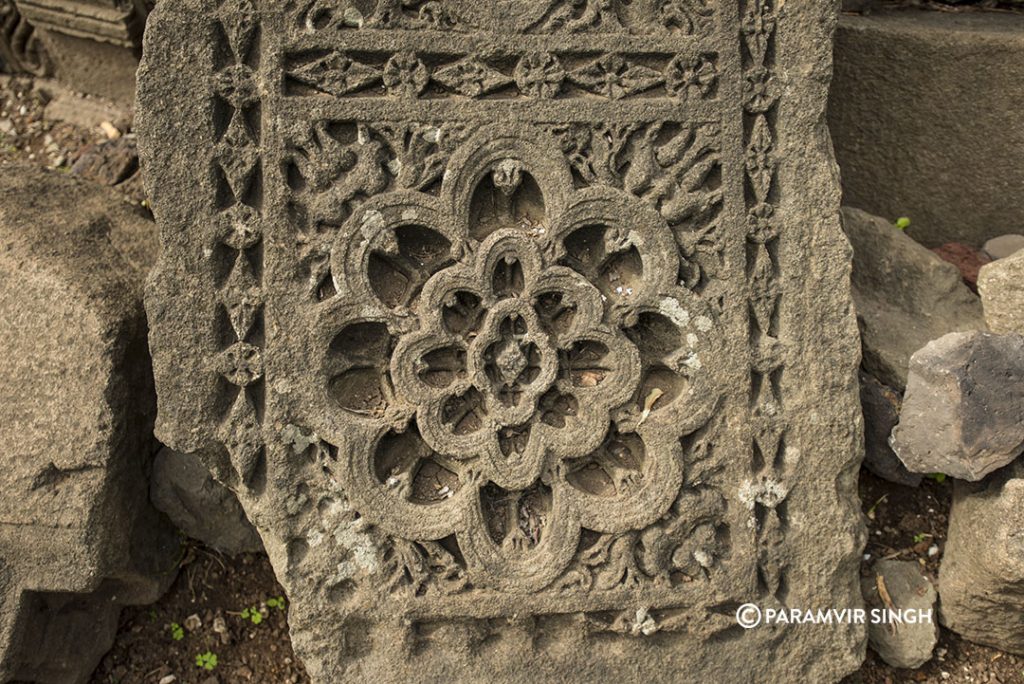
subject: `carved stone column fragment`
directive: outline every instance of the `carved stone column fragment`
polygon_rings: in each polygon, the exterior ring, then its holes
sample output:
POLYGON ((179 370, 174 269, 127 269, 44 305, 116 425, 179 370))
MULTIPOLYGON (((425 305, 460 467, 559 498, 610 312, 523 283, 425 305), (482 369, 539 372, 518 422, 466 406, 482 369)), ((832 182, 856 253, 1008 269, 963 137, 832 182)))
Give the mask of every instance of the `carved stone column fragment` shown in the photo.
POLYGON ((141 52, 142 37, 148 13, 153 4, 151 0, 16 0, 17 11, 34 29, 36 38, 45 48, 50 57, 56 77, 74 90, 102 96, 127 105, 134 99, 135 73, 141 52))

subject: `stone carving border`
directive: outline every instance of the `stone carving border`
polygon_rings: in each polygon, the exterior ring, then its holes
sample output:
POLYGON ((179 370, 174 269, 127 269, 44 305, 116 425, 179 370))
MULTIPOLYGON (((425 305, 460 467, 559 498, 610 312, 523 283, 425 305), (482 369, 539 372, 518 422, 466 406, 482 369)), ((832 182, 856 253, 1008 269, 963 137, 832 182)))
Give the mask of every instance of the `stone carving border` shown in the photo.
MULTIPOLYGON (((230 342, 211 362, 234 389, 235 396, 217 435, 229 453, 236 481, 249 488, 257 484, 263 469, 265 457, 260 415, 263 401, 263 298, 261 282, 263 268, 262 191, 263 172, 260 153, 261 107, 255 73, 260 59, 255 49, 259 31, 257 12, 250 0, 227 0, 218 8, 219 28, 227 37, 230 54, 216 55, 213 89, 221 105, 230 107, 229 121, 224 131, 219 131, 212 162, 219 196, 215 204, 224 208, 211 219, 219 246, 210 256, 219 261, 233 261, 230 272, 220 285, 220 303, 230 324, 230 342)), ((224 117, 223 111, 215 107, 215 128, 224 117)))
POLYGON ((774 598, 779 592, 786 563, 782 546, 784 542, 784 511, 779 508, 787 494, 786 473, 789 467, 785 443, 786 420, 779 387, 783 370, 783 343, 779 338, 779 262, 780 236, 778 231, 775 199, 778 193, 776 173, 774 117, 778 99, 773 71, 775 33, 777 18, 770 0, 747 0, 740 28, 745 55, 744 123, 746 139, 747 258, 747 273, 750 311, 751 367, 751 400, 754 415, 752 444, 753 466, 756 476, 748 503, 753 507, 758 548, 758 571, 761 588, 774 598))

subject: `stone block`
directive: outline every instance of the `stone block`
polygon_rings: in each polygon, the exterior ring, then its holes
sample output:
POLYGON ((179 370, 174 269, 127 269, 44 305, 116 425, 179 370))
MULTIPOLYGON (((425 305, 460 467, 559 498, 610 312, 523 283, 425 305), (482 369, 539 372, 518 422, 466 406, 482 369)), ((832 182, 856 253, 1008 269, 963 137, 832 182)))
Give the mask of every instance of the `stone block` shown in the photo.
POLYGON ((134 102, 135 74, 141 52, 141 41, 146 18, 153 3, 147 0, 15 0, 17 9, 35 30, 35 39, 44 47, 56 79, 77 91, 106 98, 126 106, 134 102))
POLYGON ((0 506, 0 678, 57 684, 85 681, 113 641, 122 605, 155 601, 177 573, 178 535, 148 502, 147 471, 154 448, 152 429, 155 405, 141 296, 144 274, 156 256, 155 227, 129 210, 109 191, 29 166, 0 165, 0 349, 0 432, 7 447, 0 459, 4 495, 0 506))
POLYGON ((146 291, 160 408, 157 433, 170 447, 199 455, 212 473, 237 493, 289 595, 292 642, 314 681, 780 681, 797 671, 810 682, 835 682, 858 667, 866 644, 865 627, 743 630, 735 621, 739 603, 859 606, 858 564, 864 537, 855 483, 863 445, 857 383, 858 343, 849 287, 850 251, 840 229, 838 176, 824 122, 837 3, 730 2, 562 0, 270 4, 265 0, 161 0, 148 26, 138 97, 139 150, 165 250, 146 291))
POLYGON ((942 12, 910 10, 841 17, 835 45, 836 70, 828 108, 829 123, 842 175, 844 202, 891 220, 908 215, 913 221, 908 233, 929 248, 956 241, 978 248, 989 238, 1024 227, 1024 203, 1006 200, 1024 193, 1024 89, 1010 86, 1024 82, 1024 14, 1001 12, 942 12))

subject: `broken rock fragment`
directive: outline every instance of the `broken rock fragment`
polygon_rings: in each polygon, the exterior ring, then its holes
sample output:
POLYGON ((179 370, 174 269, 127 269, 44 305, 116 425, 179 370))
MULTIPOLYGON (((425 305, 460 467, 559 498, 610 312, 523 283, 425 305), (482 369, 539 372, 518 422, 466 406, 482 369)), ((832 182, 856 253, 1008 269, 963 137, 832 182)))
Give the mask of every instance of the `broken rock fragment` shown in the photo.
POLYGON ((853 292, 861 334, 865 369, 884 383, 901 392, 906 385, 908 365, 911 355, 930 341, 950 332, 985 329, 985 324, 980 301, 963 282, 959 270, 897 228, 888 220, 851 207, 843 207, 843 227, 853 247, 854 259, 852 278, 853 292))
POLYGON ((992 332, 1024 334, 1024 250, 1020 250, 1004 258, 996 260, 981 269, 978 283, 984 310, 984 314, 989 328, 992 332))
POLYGON ((899 420, 899 413, 902 400, 899 394, 870 375, 860 371, 860 395, 862 408, 864 415, 865 449, 864 467, 877 476, 897 484, 914 487, 920 484, 922 478, 920 474, 910 473, 893 451, 889 443, 889 436, 899 420))
POLYGON ((891 443, 895 452, 912 473, 943 473, 960 479, 976 481, 1013 460, 1024 451, 1024 336, 970 332, 948 334, 930 343, 912 356, 907 389, 899 422, 892 434, 891 443))
POLYGON ((227 554, 255 553, 263 551, 262 543, 256 531, 247 519, 234 493, 214 479, 196 456, 181 453, 165 447, 156 455, 151 476, 151 497, 155 506, 169 517, 175 525, 187 535, 227 554))
POLYGON ((937 594, 931 580, 922 573, 917 561, 879 560, 873 565, 869 576, 862 578, 862 588, 866 607, 877 616, 884 615, 885 619, 869 620, 869 645, 887 664, 897 668, 917 669, 930 659, 939 635, 939 622, 936 608, 937 594))
POLYGON ((1024 535, 1024 462, 1018 461, 978 483, 956 481, 949 523, 948 534, 939 576, 940 597, 942 623, 968 640, 1024 656, 1024 535))
POLYGON ((0 681, 21 680, 50 684, 84 682, 113 642, 122 605, 155 602, 176 575, 178 543, 176 532, 149 503, 146 472, 156 445, 151 434, 156 405, 146 345, 146 324, 142 303, 142 281, 156 254, 155 225, 130 211, 119 196, 103 188, 31 166, 0 166, 0 349, 0 436, 6 446, 0 455, 0 643, 0 681))

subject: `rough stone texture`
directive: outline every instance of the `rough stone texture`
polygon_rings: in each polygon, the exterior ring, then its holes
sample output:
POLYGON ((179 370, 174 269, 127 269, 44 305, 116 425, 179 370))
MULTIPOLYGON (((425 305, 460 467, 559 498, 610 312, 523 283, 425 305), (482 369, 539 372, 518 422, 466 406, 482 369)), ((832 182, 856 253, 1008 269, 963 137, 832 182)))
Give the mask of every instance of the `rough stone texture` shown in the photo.
POLYGON ((883 382, 900 391, 906 386, 908 363, 911 355, 930 341, 950 332, 985 328, 981 303, 962 281, 958 270, 894 227, 891 222, 854 208, 843 207, 843 227, 854 249, 853 293, 862 340, 865 368, 883 382))
POLYGON ((985 242, 982 250, 993 260, 1003 259, 1024 250, 1024 235, 1016 234, 1006 234, 991 239, 985 242))
POLYGON ((880 623, 871 624, 868 631, 870 647, 888 664, 897 668, 916 669, 931 659, 939 634, 939 620, 936 603, 937 595, 930 579, 923 574, 917 561, 879 560, 873 566, 870 576, 862 578, 862 588, 865 602, 870 609, 913 611, 917 622, 904 621, 896 625, 880 623), (891 601, 891 606, 884 601, 881 586, 891 601), (929 620, 924 619, 925 611, 931 611, 929 620))
POLYGON ((6 448, 0 460, 4 495, 0 505, 0 678, 59 684, 84 681, 112 643, 122 605, 155 601, 175 575, 178 544, 173 530, 148 502, 145 476, 153 449, 154 394, 146 347, 146 328, 141 298, 143 275, 156 255, 155 227, 123 207, 108 191, 32 167, 1 166, 0 175, 0 427, 6 448))
POLYGON ((788 3, 782 15, 766 0, 706 4, 686 2, 460 1, 263 5, 253 0, 162 0, 149 23, 138 94, 140 151, 165 250, 146 294, 160 406, 157 431, 174 449, 200 454, 210 471, 237 492, 290 596, 292 641, 315 681, 585 681, 676 682, 681 678, 767 682, 798 672, 810 682, 836 681, 859 665, 867 639, 862 625, 819 630, 742 630, 734 621, 738 603, 855 606, 861 601, 857 568, 864 539, 855 484, 863 444, 857 390, 858 343, 848 284, 850 251, 838 224, 838 180, 823 119, 837 3, 788 3))
POLYGON ((841 17, 836 40, 836 71, 828 109, 830 126, 842 174, 844 202, 890 219, 908 215, 913 221, 908 234, 930 247, 956 241, 979 247, 988 239, 1024 225, 1024 203, 1007 198, 1019 197, 1024 191, 1024 89, 1006 86, 1024 82, 1024 15, 992 12, 940 12, 908 11, 841 17))
POLYGON ((865 450, 864 466, 877 476, 898 484, 914 487, 918 486, 922 479, 922 475, 909 472, 890 447, 888 441, 892 430, 898 422, 902 399, 899 394, 870 375, 861 371, 860 376, 860 397, 864 418, 865 450))
POLYGON ((1024 537, 1020 534, 1024 526, 1024 462, 1019 460, 980 482, 974 483, 956 481, 947 537, 939 579, 942 623, 968 640, 1018 654, 1024 654, 1024 537))
POLYGON ((1015 333, 1024 335, 1024 250, 1013 255, 996 261, 983 268, 979 275, 979 287, 986 321, 990 330, 997 333, 1015 333))
POLYGON ((212 478, 209 472, 197 457, 163 447, 154 460, 150 489, 151 498, 155 506, 164 513, 187 535, 228 554, 263 551, 262 541, 246 517, 235 495, 223 485, 212 478))
POLYGON ((932 342, 912 356, 909 379, 898 426, 893 431, 891 443, 896 453, 912 473, 944 473, 960 479, 975 481, 1010 462, 1024 451, 1024 336, 972 332, 950 334, 932 342))
POLYGON ((56 78, 79 91, 108 98, 122 104, 131 104, 134 99, 134 77, 140 52, 142 32, 152 0, 16 0, 17 10, 36 30, 35 38, 43 45, 52 65, 56 78))
POLYGON ((992 260, 987 254, 980 250, 958 242, 944 244, 939 247, 932 248, 933 252, 945 261, 949 262, 957 268, 964 282, 972 292, 977 293, 977 280, 980 269, 992 260))
POLYGON ((135 140, 131 137, 122 137, 90 146, 83 151, 81 156, 72 168, 72 173, 104 185, 113 186, 122 182, 132 175, 138 168, 138 159, 135 140))

